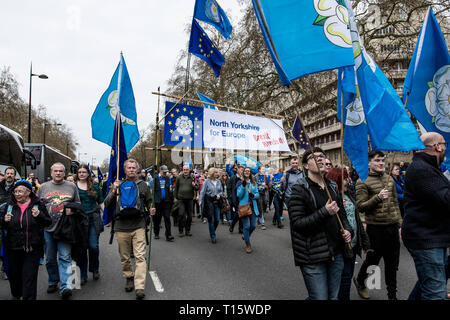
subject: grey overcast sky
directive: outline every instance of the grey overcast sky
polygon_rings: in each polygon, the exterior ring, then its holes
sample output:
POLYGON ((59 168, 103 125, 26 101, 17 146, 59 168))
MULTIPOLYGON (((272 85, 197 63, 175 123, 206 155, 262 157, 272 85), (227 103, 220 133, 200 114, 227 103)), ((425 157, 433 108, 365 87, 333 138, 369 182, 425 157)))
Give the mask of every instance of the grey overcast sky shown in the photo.
MULTIPOLYGON (((45 105, 49 115, 55 117, 72 129, 79 144, 77 151, 82 161, 97 165, 110 156, 110 147, 91 138, 90 118, 101 96, 106 89, 119 62, 120 52, 123 52, 133 86, 136 103, 139 129, 144 129, 155 120, 157 104, 157 96, 150 94, 160 86, 163 93, 167 88, 166 82, 172 73, 181 50, 186 50, 188 36, 185 32, 185 26, 191 22, 195 0, 131 0, 127 1, 111 0, 16 0, 2 2, 0 13, 0 67, 7 66, 20 84, 20 95, 27 103, 29 98, 29 81, 30 63, 33 62, 33 73, 48 75, 49 79, 45 80, 33 78, 32 96, 32 106, 45 105)), ((218 2, 235 25, 241 16, 241 8, 236 0, 218 0, 218 2)))

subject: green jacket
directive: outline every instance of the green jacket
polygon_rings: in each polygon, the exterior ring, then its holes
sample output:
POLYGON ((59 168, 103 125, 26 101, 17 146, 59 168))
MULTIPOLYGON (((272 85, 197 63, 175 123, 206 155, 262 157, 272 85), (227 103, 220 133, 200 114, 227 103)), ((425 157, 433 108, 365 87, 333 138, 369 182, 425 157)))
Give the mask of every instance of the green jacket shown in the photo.
POLYGON ((385 173, 381 174, 373 174, 369 173, 369 175, 365 182, 362 182, 359 178, 356 184, 356 193, 357 205, 360 212, 364 214, 366 224, 380 225, 401 224, 401 217, 398 205, 397 195, 393 179, 389 176, 387 187, 389 196, 384 201, 384 211, 383 208, 383 201, 378 196, 379 192, 385 187, 387 175, 385 173))
POLYGON ((189 175, 185 178, 184 174, 180 174, 176 179, 174 191, 174 198, 178 199, 179 200, 193 200, 194 196, 195 187, 191 185, 194 181, 194 179, 189 175))

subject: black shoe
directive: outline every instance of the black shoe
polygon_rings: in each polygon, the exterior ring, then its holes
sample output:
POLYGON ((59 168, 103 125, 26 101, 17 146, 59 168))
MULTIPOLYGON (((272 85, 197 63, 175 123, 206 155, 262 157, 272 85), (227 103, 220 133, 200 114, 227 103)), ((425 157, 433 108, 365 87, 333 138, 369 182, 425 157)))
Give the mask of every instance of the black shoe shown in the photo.
POLYGON ((230 225, 229 230, 230 233, 233 233, 234 229, 234 227, 230 225))
POLYGON ((145 296, 144 290, 140 289, 137 289, 136 292, 136 299, 139 300, 143 300, 145 296))
POLYGON ((217 242, 217 240, 215 239, 210 241, 214 244, 218 243, 217 242))
POLYGON ((185 235, 182 231, 178 233, 180 234, 177 236, 181 237, 184 237, 185 235))
POLYGON ((243 234, 243 230, 241 229, 239 229, 239 234, 243 234))
POLYGON ((69 297, 73 296, 72 295, 72 290, 70 289, 64 289, 61 294, 62 299, 66 300, 70 298, 69 297))
POLYGON ((192 236, 192 232, 191 234, 190 231, 186 231, 185 235, 188 236, 192 236))
POLYGON ((158 240, 156 239, 160 239, 159 235, 155 235, 154 238, 154 239, 158 240))
POLYGON ((173 242, 174 241, 174 237, 172 236, 168 236, 167 238, 166 236, 166 241, 173 242))
POLYGON ((57 291, 57 285, 49 285, 47 291, 48 294, 53 293, 57 291))
POLYGON ((388 300, 398 300, 396 294, 397 293, 388 293, 388 300))
POLYGON ((100 276, 99 272, 94 272, 93 275, 93 279, 95 280, 99 280, 100 276))
POLYGON ((82 286, 83 286, 87 283, 87 279, 81 279, 80 284, 82 286))

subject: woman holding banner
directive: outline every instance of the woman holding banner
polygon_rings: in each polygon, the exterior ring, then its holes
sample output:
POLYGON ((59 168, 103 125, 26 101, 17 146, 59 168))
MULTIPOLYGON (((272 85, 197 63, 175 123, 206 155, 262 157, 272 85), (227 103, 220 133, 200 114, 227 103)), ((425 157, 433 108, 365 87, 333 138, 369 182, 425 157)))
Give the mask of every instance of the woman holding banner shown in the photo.
POLYGON ((246 246, 246 252, 251 254, 252 250, 250 241, 250 237, 256 226, 256 221, 259 214, 257 203, 257 199, 259 198, 259 193, 257 185, 251 173, 251 169, 249 167, 245 167, 243 175, 243 179, 237 182, 237 196, 239 200, 239 216, 241 219, 243 226, 243 236, 246 246))

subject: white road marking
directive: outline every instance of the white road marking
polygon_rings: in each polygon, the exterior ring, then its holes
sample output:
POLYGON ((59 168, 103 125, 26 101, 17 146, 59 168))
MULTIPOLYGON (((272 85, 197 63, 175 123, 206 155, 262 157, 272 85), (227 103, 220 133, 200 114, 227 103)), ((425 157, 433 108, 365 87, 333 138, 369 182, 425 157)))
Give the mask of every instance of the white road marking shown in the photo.
POLYGON ((154 285, 157 292, 161 293, 164 292, 164 289, 161 282, 158 277, 156 271, 149 271, 149 273, 152 279, 154 285))

